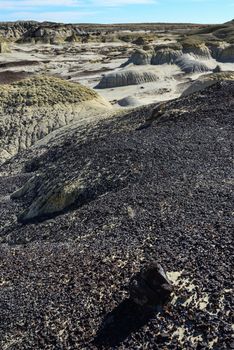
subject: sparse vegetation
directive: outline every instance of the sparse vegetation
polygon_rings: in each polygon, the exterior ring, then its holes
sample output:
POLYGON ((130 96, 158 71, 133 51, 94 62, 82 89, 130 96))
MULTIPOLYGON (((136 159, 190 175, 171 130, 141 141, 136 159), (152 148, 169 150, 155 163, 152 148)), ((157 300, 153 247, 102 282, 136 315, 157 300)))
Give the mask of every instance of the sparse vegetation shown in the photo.
POLYGON ((98 96, 95 91, 76 83, 71 83, 58 78, 45 76, 37 76, 32 78, 27 79, 8 85, 0 86, 0 108, 4 111, 13 108, 22 108, 28 106, 44 106, 49 105, 51 106, 60 103, 77 103, 92 99, 98 96))

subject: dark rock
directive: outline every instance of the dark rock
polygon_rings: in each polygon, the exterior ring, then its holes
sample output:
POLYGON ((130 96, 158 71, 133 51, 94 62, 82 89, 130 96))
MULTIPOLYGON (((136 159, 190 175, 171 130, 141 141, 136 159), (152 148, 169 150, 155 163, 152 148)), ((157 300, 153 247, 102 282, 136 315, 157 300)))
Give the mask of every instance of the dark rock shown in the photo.
POLYGON ((220 65, 217 65, 213 70, 214 73, 217 73, 222 72, 222 67, 221 69, 220 65))
POLYGON ((169 280, 168 279, 164 270, 160 264, 154 262, 149 265, 145 267, 136 275, 131 279, 130 284, 130 296, 134 301, 136 303, 142 306, 152 307, 156 307, 157 305, 161 305, 168 301, 173 288, 169 280))

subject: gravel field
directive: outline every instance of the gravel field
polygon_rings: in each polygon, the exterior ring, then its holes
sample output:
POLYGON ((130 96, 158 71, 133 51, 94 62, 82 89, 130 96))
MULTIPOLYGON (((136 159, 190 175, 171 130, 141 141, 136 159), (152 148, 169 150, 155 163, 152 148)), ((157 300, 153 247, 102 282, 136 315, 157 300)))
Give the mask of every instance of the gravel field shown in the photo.
POLYGON ((36 148, 21 152, 2 166, 0 181, 1 206, 0 263, 0 349, 72 349, 184 349, 212 349, 221 350, 234 348, 232 317, 233 296, 232 285, 233 239, 233 130, 234 82, 222 82, 189 96, 166 103, 163 114, 159 116, 156 104, 139 108, 120 117, 100 121, 92 127, 66 129, 62 136, 50 141, 44 148, 43 152, 36 148), (128 286, 130 278, 152 259, 159 261, 165 268, 175 287, 172 300, 160 310, 141 310, 129 299, 128 286), (85 190, 72 204, 57 212, 39 215, 24 223, 22 219, 38 197, 47 200, 48 193, 78 178, 81 173, 85 190), (17 200, 10 199, 10 195, 36 173, 40 185, 17 200))

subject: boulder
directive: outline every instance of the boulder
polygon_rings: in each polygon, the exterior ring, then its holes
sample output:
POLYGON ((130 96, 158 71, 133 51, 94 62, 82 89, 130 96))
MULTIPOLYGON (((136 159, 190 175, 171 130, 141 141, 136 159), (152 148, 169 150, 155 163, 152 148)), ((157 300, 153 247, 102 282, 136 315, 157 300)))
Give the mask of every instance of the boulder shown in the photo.
POLYGON ((154 262, 149 265, 144 267, 140 272, 131 279, 129 288, 130 294, 130 298, 137 304, 144 307, 151 307, 155 308, 159 305, 165 304, 170 298, 171 293, 173 289, 172 285, 168 279, 164 270, 160 264, 154 262))
POLYGON ((132 107, 139 106, 141 104, 139 100, 133 96, 128 96, 118 101, 118 104, 123 107, 132 107))

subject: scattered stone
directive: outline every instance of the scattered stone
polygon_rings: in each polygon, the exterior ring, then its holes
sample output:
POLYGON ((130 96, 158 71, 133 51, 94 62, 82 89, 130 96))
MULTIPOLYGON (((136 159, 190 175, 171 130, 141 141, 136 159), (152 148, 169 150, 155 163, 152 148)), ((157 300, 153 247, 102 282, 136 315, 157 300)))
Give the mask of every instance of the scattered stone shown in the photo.
POLYGON ((213 69, 213 73, 217 73, 222 72, 222 69, 220 65, 218 65, 213 69))

